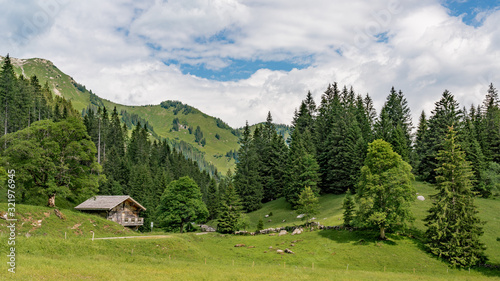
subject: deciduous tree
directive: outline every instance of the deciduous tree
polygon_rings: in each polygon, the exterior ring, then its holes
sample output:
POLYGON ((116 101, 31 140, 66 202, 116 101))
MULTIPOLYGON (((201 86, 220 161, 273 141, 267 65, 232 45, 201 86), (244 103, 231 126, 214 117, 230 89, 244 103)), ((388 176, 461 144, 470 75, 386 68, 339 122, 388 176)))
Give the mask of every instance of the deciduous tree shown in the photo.
POLYGON ((415 190, 412 185, 414 178, 409 164, 402 160, 401 156, 394 152, 390 144, 380 139, 369 144, 367 157, 361 170, 361 174, 356 195, 356 199, 359 209, 357 212, 357 217, 361 224, 378 227, 380 231, 380 239, 386 239, 385 232, 386 229, 398 226, 405 226, 406 222, 413 219, 410 209, 410 203, 415 200, 415 190))

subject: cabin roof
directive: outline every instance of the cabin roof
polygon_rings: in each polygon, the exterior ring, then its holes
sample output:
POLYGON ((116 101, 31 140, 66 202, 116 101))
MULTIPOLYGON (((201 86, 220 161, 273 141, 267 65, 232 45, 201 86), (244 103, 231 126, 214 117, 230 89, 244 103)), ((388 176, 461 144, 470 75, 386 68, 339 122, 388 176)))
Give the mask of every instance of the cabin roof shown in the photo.
POLYGON ((92 197, 75 207, 75 209, 80 210, 110 210, 127 200, 131 201, 135 205, 143 210, 147 209, 140 204, 131 197, 127 195, 118 195, 116 196, 96 196, 92 197))

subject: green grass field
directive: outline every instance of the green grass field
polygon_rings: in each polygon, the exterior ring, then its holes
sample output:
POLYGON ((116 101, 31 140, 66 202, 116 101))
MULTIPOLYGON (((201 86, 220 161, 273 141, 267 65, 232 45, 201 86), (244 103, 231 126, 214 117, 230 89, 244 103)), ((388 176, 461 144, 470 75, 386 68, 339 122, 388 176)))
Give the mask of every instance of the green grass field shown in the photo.
MULTIPOLYGON (((464 270, 449 268, 447 264, 427 253, 418 237, 418 233, 424 230, 423 219, 431 201, 415 201, 413 208, 416 218, 414 229, 406 233, 390 233, 388 241, 377 241, 377 232, 328 230, 308 232, 298 235, 271 236, 267 235, 247 236, 223 235, 213 233, 198 235, 194 233, 182 234, 171 234, 166 238, 150 238, 105 240, 91 240, 93 230, 96 237, 147 235, 125 230, 120 226, 101 218, 68 210, 61 210, 67 219, 63 220, 56 217, 52 208, 17 205, 16 274, 8 273, 7 256, 2 254, 0 270, 0 280, 135 280, 139 279, 150 280, 397 280, 500 280, 500 270, 478 269, 464 270), (277 254, 276 249, 291 249, 296 254, 277 254), (245 247, 233 247, 237 244, 245 244, 245 247)), ((500 265, 500 224, 500 202, 496 199, 477 199, 481 218, 487 222, 484 227, 485 233, 482 239, 488 248, 486 252, 492 265, 500 265)), ((248 214, 253 228, 260 218, 272 211, 271 222, 266 221, 265 227, 302 224, 282 198, 266 204, 261 210, 248 214)), ((321 212, 317 219, 326 225, 341 225, 341 204, 343 196, 328 195, 321 198, 321 212)), ((0 221, 0 248, 3 254, 9 252, 7 243, 8 235, 5 221, 0 221)), ((434 192, 432 186, 421 183, 415 183, 417 191, 426 197, 434 192)), ((0 210, 6 210, 6 204, 0 204, 0 210)), ((152 234, 164 234, 159 231, 152 234)))

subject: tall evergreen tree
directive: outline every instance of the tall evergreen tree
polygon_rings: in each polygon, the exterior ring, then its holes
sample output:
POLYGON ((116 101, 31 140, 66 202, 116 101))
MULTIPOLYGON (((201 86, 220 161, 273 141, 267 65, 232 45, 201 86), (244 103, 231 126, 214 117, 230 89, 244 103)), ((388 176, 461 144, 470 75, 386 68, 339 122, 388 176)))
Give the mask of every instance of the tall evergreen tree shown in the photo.
POLYGON ((417 128, 413 150, 412 159, 412 166, 416 168, 416 175, 421 175, 424 179, 429 175, 424 175, 425 171, 418 170, 421 168, 420 163, 423 157, 427 152, 428 147, 427 139, 428 123, 425 112, 422 110, 419 120, 418 128, 417 128))
POLYGON ((258 156, 253 144, 249 126, 247 122, 244 128, 244 132, 240 140, 240 148, 238 151, 238 160, 236 164, 236 171, 234 179, 234 183, 242 202, 243 209, 248 212, 256 210, 260 208, 263 194, 262 187, 258 177, 259 177, 258 168, 258 156))
POLYGON ((434 202, 425 221, 428 228, 426 234, 428 241, 427 245, 432 253, 449 261, 452 265, 460 267, 469 267, 485 261, 484 246, 479 239, 483 232, 481 222, 477 216, 478 211, 474 203, 474 195, 472 191, 472 180, 473 175, 469 164, 465 159, 465 155, 456 139, 456 133, 451 126, 437 156, 438 166, 436 170, 437 194, 433 196, 434 202))
POLYGON ((207 194, 207 200, 206 202, 207 208, 209 212, 209 220, 217 218, 219 214, 220 204, 219 194, 217 186, 217 184, 214 178, 212 178, 208 187, 207 194))
POLYGON ((351 227, 353 224, 355 212, 355 204, 354 199, 350 191, 351 190, 348 190, 343 201, 343 206, 342 206, 344 210, 343 215, 344 226, 351 227))
POLYGON ((435 170, 437 167, 437 159, 436 161, 437 152, 442 149, 443 141, 449 127, 458 125, 462 113, 457 102, 454 97, 449 91, 445 90, 440 100, 435 103, 435 107, 432 112, 432 114, 428 121, 428 129, 425 135, 425 149, 426 147, 425 155, 420 156, 422 157, 417 170, 421 179, 430 182, 435 182, 436 175, 435 170))
POLYGON ((294 130, 292 134, 292 139, 294 139, 289 150, 287 174, 286 177, 285 198, 294 208, 298 203, 299 196, 306 186, 309 186, 316 194, 319 192, 318 185, 320 180, 318 170, 319 170, 319 166, 313 155, 309 154, 304 146, 299 130, 294 130))
POLYGON ((377 138, 383 139, 392 145, 395 152, 402 156, 403 160, 407 161, 409 160, 411 145, 412 144, 411 135, 412 125, 410 109, 402 91, 396 92, 393 86, 383 107, 378 121, 376 124, 376 128, 377 138))
POLYGON ((224 196, 221 200, 221 204, 220 215, 217 226, 217 231, 221 233, 231 233, 237 230, 237 226, 240 219, 240 200, 236 191, 232 183, 231 173, 228 173, 227 184, 227 188, 224 196))
POLYGON ((275 126, 272 122, 273 120, 270 112, 269 111, 265 125, 254 132, 254 144, 256 147, 260 160, 259 175, 262 187, 263 187, 263 202, 267 202, 278 198, 282 194, 283 178, 287 157, 287 147, 282 137, 277 134, 275 126))
POLYGON ((497 89, 491 83, 490 85, 484 103, 483 133, 482 136, 484 140, 482 141, 483 146, 482 148, 486 157, 486 161, 492 161, 500 163, 500 113, 498 93, 497 89))

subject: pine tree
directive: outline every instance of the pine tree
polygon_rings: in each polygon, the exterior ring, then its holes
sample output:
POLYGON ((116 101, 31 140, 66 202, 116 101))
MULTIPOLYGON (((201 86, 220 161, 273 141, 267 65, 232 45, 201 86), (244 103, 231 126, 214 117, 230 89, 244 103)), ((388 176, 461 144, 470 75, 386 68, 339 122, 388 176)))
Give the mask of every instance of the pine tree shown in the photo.
POLYGON ((232 183, 232 176, 229 170, 227 177, 227 186, 224 197, 220 200, 222 201, 217 227, 217 231, 221 233, 232 233, 237 230, 237 226, 239 222, 240 218, 240 201, 237 193, 232 183))
POLYGON ((2 136, 4 136, 10 132, 13 132, 8 128, 12 126, 9 121, 14 113, 14 108, 12 104, 16 99, 17 80, 9 55, 7 55, 4 61, 0 75, 0 121, 1 119, 0 125, 2 136))
POLYGON ((259 156, 259 173, 261 184, 263 188, 263 202, 266 202, 277 199, 282 193, 284 170, 287 158, 287 147, 282 137, 277 134, 275 126, 272 122, 273 121, 270 111, 263 127, 257 129, 254 133, 254 143, 257 147, 257 152, 259 156))
POLYGON ((423 180, 433 183, 436 177, 435 169, 437 168, 437 159, 436 161, 437 152, 442 149, 443 140, 447 133, 449 127, 458 125, 462 114, 458 103, 454 97, 449 91, 445 90, 440 100, 435 103, 435 107, 432 112, 432 116, 428 119, 428 129, 424 139, 425 154, 421 156, 421 160, 417 169, 419 177, 423 180))
POLYGON ((469 267, 485 261, 484 251, 485 246, 478 240, 482 232, 481 222, 477 216, 478 211, 475 205, 471 179, 473 175, 470 167, 461 148, 456 139, 456 133, 451 126, 437 156, 438 165, 436 172, 437 194, 433 196, 434 202, 425 221, 427 226, 426 235, 428 241, 427 246, 432 253, 447 260, 453 265, 459 267, 469 267))
POLYGON ((376 125, 377 138, 383 139, 391 144, 395 152, 402 156, 404 162, 409 160, 411 145, 412 144, 411 137, 412 123, 410 110, 402 91, 396 92, 393 86, 381 111, 381 114, 376 125))
POLYGON ((419 175, 426 179, 428 175, 424 175, 424 171, 420 171, 421 165, 420 167, 420 163, 423 157, 427 152, 427 144, 426 142, 427 138, 426 133, 427 135, 428 126, 425 112, 423 110, 419 118, 419 122, 416 134, 414 147, 413 149, 412 166, 416 168, 416 174, 419 175))
POLYGON ((473 177, 472 179, 474 190, 478 192, 484 197, 488 197, 489 193, 485 187, 484 182, 482 178, 482 174, 487 166, 483 152, 479 143, 475 136, 475 130, 473 122, 468 113, 467 115, 465 108, 463 110, 464 114, 460 124, 461 129, 461 133, 457 135, 458 140, 462 148, 465 153, 465 160, 471 163, 472 173, 473 171, 473 177))
POLYGON ((309 154, 303 144, 299 130, 294 130, 292 134, 292 140, 293 138, 289 152, 288 161, 288 165, 286 177, 285 196, 286 199, 294 208, 298 203, 299 196, 306 186, 309 186, 316 194, 319 192, 318 185, 320 181, 319 174, 319 166, 313 155, 309 154))
POLYGON ((490 84, 484 103, 484 116, 483 120, 484 124, 483 139, 484 137, 483 146, 483 150, 487 161, 492 161, 500 163, 500 111, 499 104, 498 91, 494 88, 493 84, 490 84))
POLYGON ((303 214, 302 220, 306 220, 306 223, 309 223, 309 220, 319 213, 319 206, 318 199, 314 191, 307 185, 303 190, 298 197, 296 214, 303 214))
POLYGON ((209 212, 209 220, 211 220, 217 218, 220 207, 219 194, 216 181, 212 178, 208 187, 207 202, 206 201, 207 208, 209 212))
POLYGON ((263 194, 262 187, 259 180, 258 165, 258 156, 254 145, 253 144, 249 126, 247 121, 243 134, 240 140, 240 148, 238 151, 238 160, 236 164, 235 183, 236 188, 242 201, 243 209, 248 212, 256 210, 260 208, 263 194))
POLYGON ((354 216, 355 212, 355 204, 354 199, 350 191, 351 190, 348 190, 345 197, 343 201, 343 206, 342 206, 344 210, 343 215, 344 226, 349 227, 353 225, 354 216))

